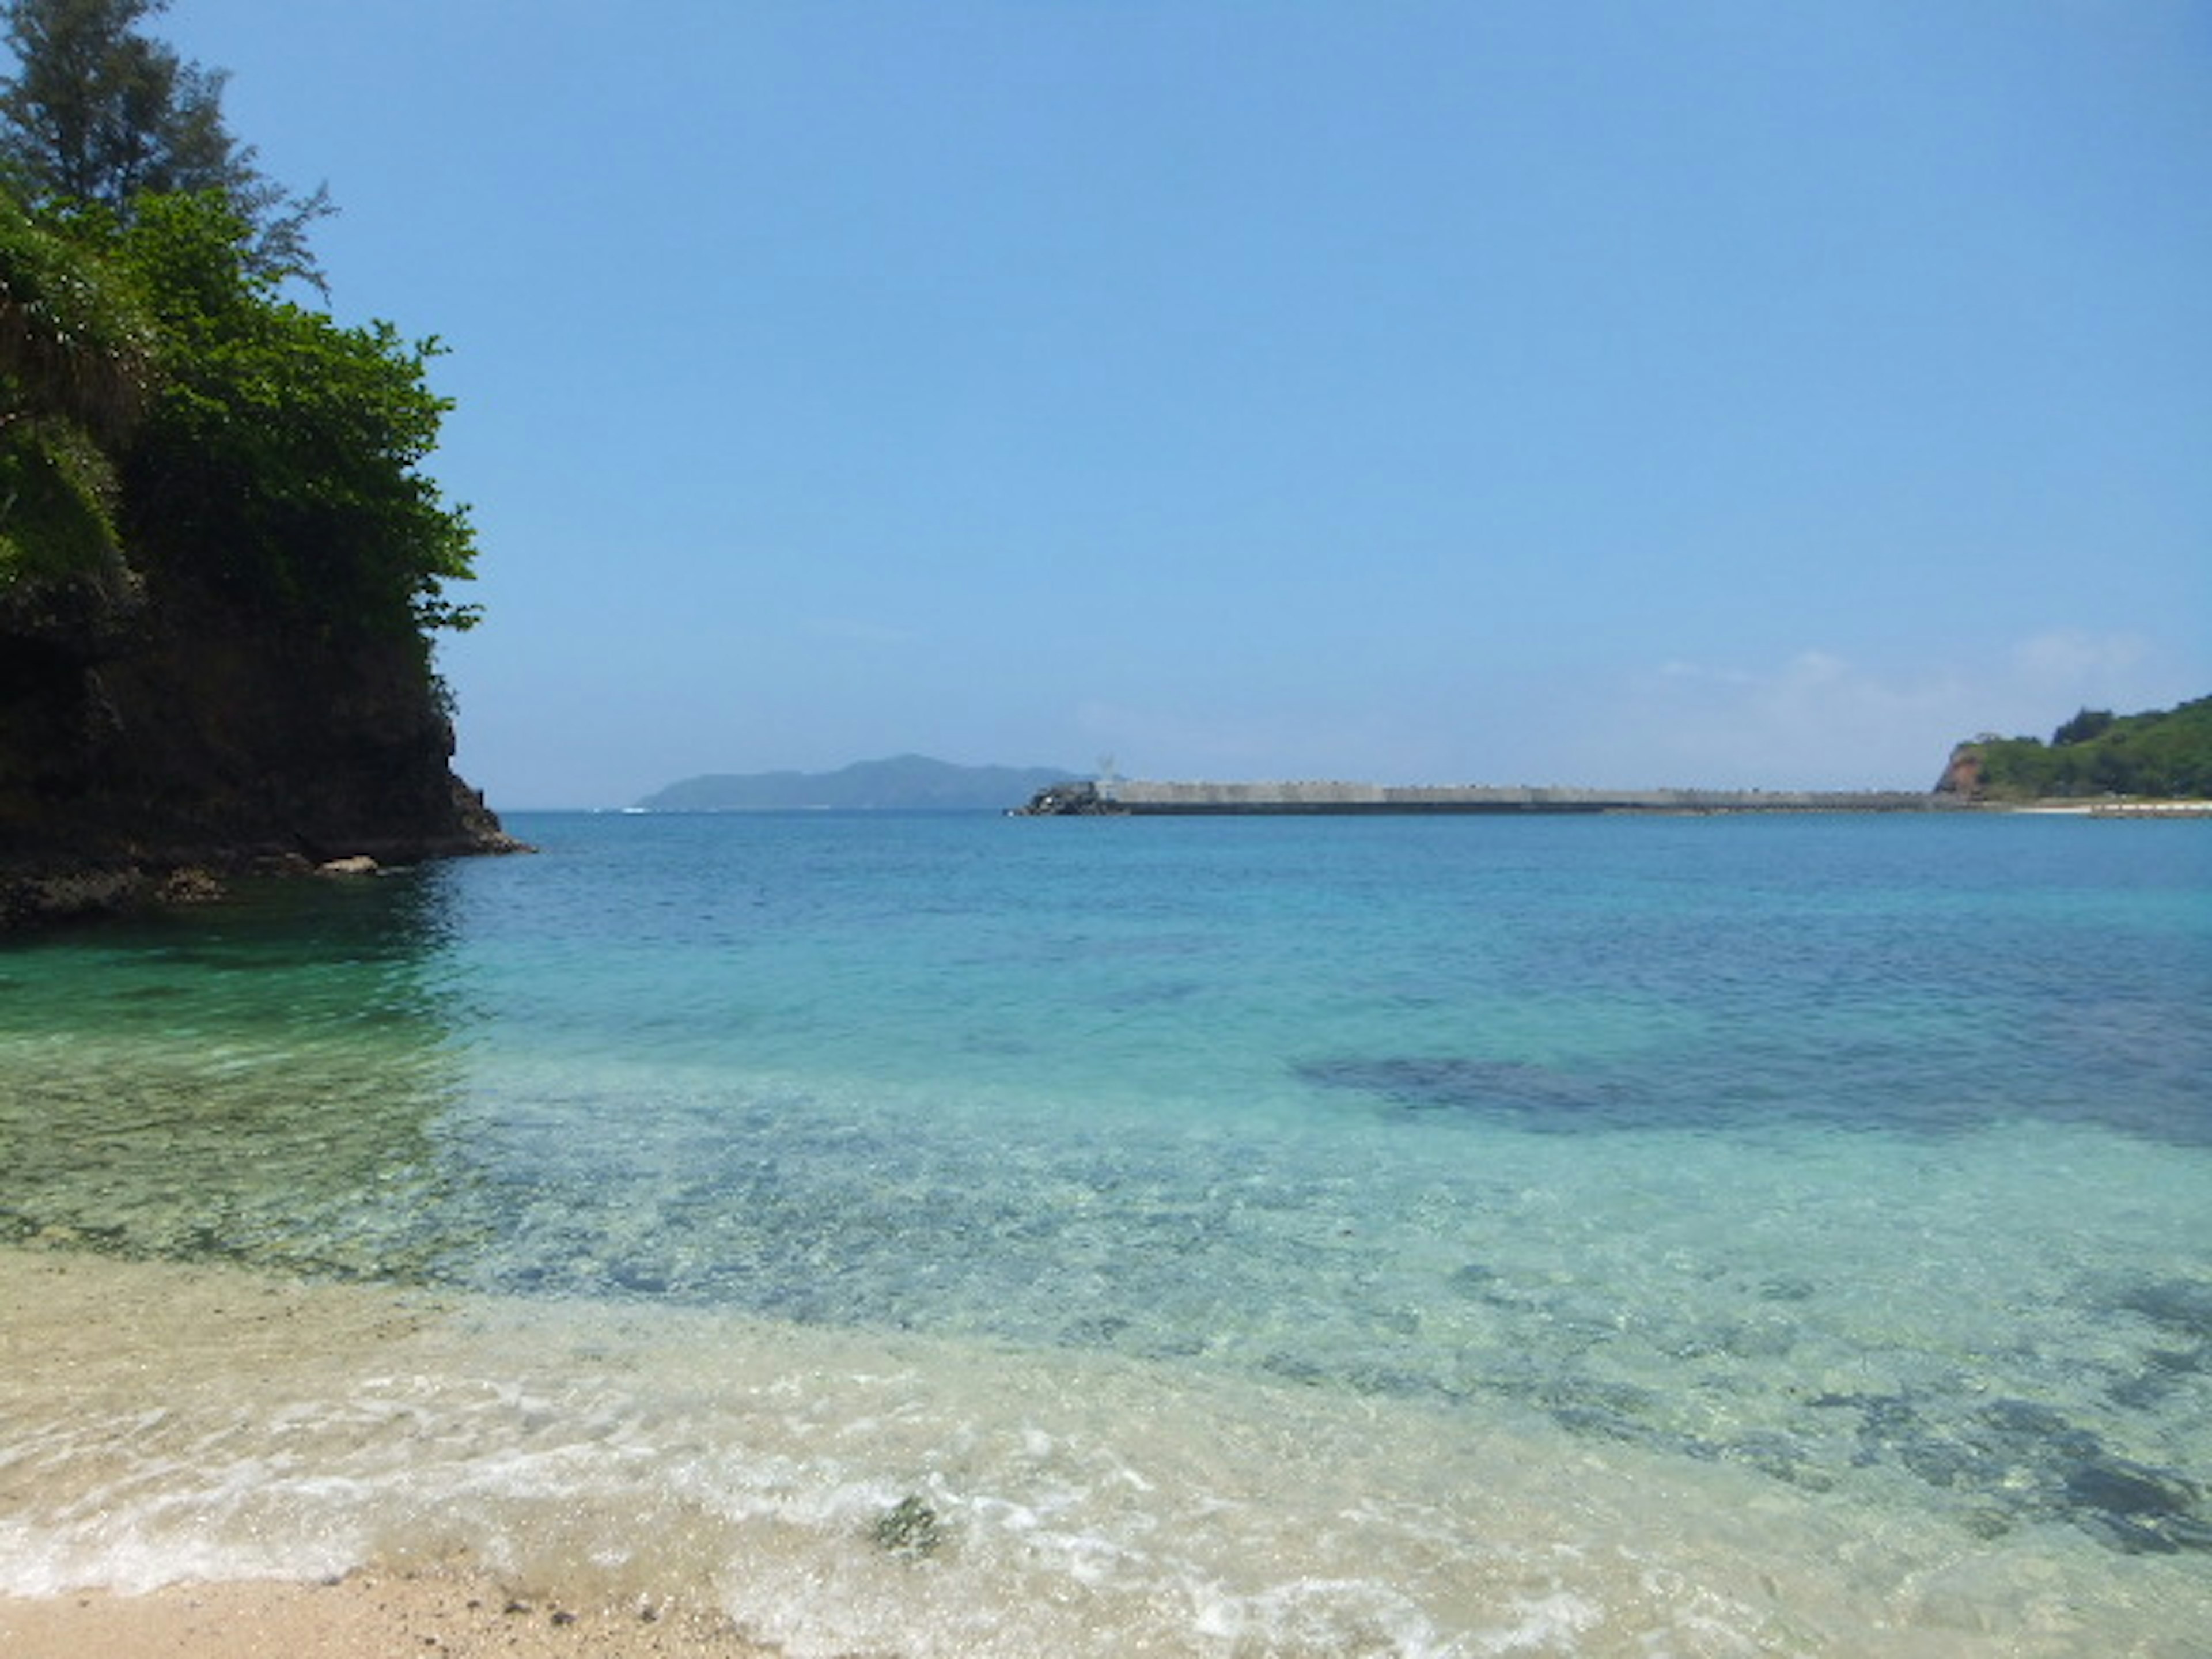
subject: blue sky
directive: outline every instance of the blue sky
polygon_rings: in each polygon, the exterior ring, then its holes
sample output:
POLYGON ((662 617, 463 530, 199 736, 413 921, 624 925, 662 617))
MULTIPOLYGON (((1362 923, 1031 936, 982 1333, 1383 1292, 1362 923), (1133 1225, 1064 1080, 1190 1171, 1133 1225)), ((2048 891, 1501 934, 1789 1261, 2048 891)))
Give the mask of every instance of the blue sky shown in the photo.
POLYGON ((479 524, 484 627, 441 650, 461 706, 461 769, 501 807, 617 805, 692 773, 831 767, 897 752, 1086 769, 1109 752, 1128 775, 1621 785, 1926 786, 1957 736, 2051 728, 2083 703, 2134 709, 2212 690, 2212 6, 2179 0, 1660 3, 775 0, 179 0, 155 28, 192 59, 231 70, 231 125, 289 184, 328 183, 343 211, 319 236, 337 314, 446 340, 435 383, 459 403, 433 471, 479 524))

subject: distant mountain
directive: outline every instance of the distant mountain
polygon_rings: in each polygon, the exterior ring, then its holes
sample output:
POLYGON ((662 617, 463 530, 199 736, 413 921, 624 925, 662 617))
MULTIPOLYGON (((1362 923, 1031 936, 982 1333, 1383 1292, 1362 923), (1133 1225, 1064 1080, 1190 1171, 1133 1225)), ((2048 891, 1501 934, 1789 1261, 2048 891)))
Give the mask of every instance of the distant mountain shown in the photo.
POLYGON ((734 811, 817 809, 934 811, 1005 810, 1019 806, 1040 789, 1077 775, 1060 769, 961 766, 916 755, 852 764, 835 772, 818 774, 784 771, 745 775, 708 775, 680 781, 639 800, 638 807, 655 811, 734 811))

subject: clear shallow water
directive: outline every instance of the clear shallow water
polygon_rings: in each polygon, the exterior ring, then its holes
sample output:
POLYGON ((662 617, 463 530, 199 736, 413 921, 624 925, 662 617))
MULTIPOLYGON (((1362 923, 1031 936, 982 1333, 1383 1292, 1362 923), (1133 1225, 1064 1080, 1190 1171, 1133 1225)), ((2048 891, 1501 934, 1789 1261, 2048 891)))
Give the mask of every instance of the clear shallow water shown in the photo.
POLYGON ((921 1653, 2193 1652, 2212 1601, 2212 826, 2021 818, 1028 821, 987 818, 553 817, 516 824, 547 854, 304 889, 0 954, 0 1225, 45 1247, 17 1262, 27 1331, 44 1291, 80 1309, 145 1296, 80 1253, 401 1285, 417 1300, 400 1337, 311 1297, 287 1328, 350 1332, 254 1368, 209 1347, 191 1407, 143 1395, 149 1329, 167 1354, 230 1322, 178 1287, 89 1343, 70 1398, 114 1355, 111 1416, 70 1404, 10 1357, 15 1586, 263 1566, 276 1504, 298 1570, 461 1547, 522 1570, 704 1585, 798 1653, 872 1645, 921 1653), (939 1548, 884 1550, 870 1528, 905 1495, 929 1504, 939 1548))

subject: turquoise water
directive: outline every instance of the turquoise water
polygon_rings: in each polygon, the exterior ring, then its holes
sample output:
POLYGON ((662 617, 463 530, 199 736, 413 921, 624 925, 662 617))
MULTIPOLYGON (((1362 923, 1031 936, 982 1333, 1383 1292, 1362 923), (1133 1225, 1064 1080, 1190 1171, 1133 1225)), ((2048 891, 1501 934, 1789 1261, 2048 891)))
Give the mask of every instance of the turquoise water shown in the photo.
POLYGON ((0 959, 0 1228, 33 1250, 397 1287, 444 1321, 404 1458, 368 1432, 307 1441, 255 1490, 312 1548, 266 1559, 269 1515, 240 1512, 236 1463, 258 1425, 386 1419, 360 1390, 390 1356, 287 1376, 281 1398, 215 1364, 189 1437, 116 1475, 118 1424, 23 1386, 8 1406, 18 1443, 5 1588, 345 1565, 364 1550, 463 1549, 526 1570, 697 1579, 791 1651, 1277 1653, 2193 1652, 2212 1595, 2212 825, 2021 817, 1038 821, 963 817, 520 817, 543 855, 252 891, 228 904, 12 947, 0 959), (927 1501, 941 1550, 884 1550, 867 1519, 908 1494, 927 1501), (682 1552, 637 1543, 638 1505, 689 1516, 682 1552), (811 1405, 763 1413, 801 1375, 811 1405))

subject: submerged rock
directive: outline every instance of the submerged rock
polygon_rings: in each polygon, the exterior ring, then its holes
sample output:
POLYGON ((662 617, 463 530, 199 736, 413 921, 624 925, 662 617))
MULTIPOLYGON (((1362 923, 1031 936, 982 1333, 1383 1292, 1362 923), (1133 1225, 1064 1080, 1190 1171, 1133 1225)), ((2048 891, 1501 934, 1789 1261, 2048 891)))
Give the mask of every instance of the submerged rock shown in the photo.
POLYGON ((2067 1477, 2065 1491, 2073 1501, 2112 1513, 2137 1517, 2154 1516, 2187 1516, 2195 1507, 2199 1495, 2190 1483, 2167 1473, 2119 1458, 2094 1457, 2075 1468, 2067 1477))
POLYGON ((156 891, 159 902, 165 904, 187 904, 215 902, 225 896, 226 888, 215 872, 194 865, 171 871, 156 891))
POLYGON ((892 1553, 926 1556, 934 1553, 944 1541, 943 1526, 937 1512, 919 1496, 909 1494, 877 1520, 870 1532, 876 1544, 892 1553))
POLYGON ((2175 1471, 2154 1468, 2116 1453, 2095 1433, 2055 1408, 2023 1399, 1992 1401, 1963 1421, 1948 1421, 1942 1399, 1830 1395, 1810 1401, 1816 1407, 1851 1409, 1859 1414, 1857 1464, 1893 1462, 1931 1485, 1975 1500, 1965 1516, 1970 1528, 1988 1536, 2000 1518, 2063 1519, 2077 1526, 2109 1547, 2132 1554, 2212 1550, 2212 1518, 2203 1512, 2199 1486, 2175 1471))
POLYGON ((2119 1308, 2142 1316, 2166 1329, 2212 1340, 2212 1282, 2184 1279, 2146 1282, 2131 1287, 2115 1298, 2119 1308))

